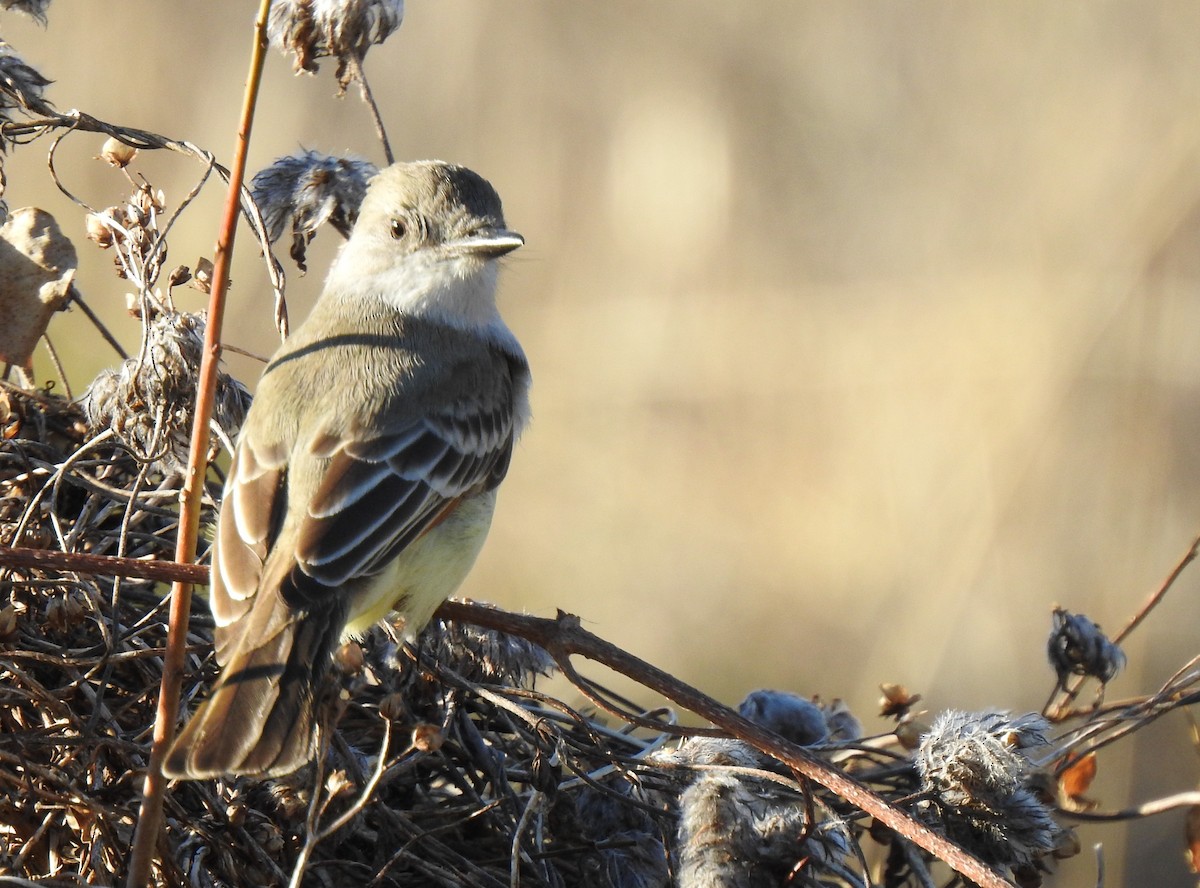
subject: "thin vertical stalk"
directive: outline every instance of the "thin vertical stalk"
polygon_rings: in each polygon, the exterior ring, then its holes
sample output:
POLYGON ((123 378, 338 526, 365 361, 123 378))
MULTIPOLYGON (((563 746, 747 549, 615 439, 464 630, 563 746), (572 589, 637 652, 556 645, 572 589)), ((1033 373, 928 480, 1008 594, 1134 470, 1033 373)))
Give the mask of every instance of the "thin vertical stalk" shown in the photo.
MULTIPOLYGON (((226 200, 214 258, 214 278, 211 290, 187 470, 181 495, 180 526, 175 561, 189 564, 195 560, 199 522, 210 440, 210 419, 215 398, 217 371, 221 350, 220 339, 231 260, 235 239, 248 147, 267 45, 266 25, 272 0, 262 0, 255 25, 253 46, 226 200)), ((126 888, 142 888, 149 885, 152 865, 162 829, 162 810, 167 782, 162 773, 162 763, 173 740, 181 690, 192 590, 191 583, 175 582, 172 591, 167 642, 150 759, 143 787, 143 795, 129 861, 126 888)))

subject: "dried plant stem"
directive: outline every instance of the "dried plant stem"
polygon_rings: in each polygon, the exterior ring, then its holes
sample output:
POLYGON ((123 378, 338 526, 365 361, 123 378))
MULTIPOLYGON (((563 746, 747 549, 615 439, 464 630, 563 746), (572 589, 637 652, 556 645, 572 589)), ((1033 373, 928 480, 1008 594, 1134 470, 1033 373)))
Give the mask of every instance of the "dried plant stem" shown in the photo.
MULTIPOLYGON (((391 739, 392 722, 383 717, 383 738, 375 768, 355 802, 329 825, 318 828, 318 820, 324 806, 319 805, 321 787, 319 779, 313 789, 313 797, 309 813, 304 843, 298 855, 289 884, 289 888, 299 888, 311 856, 317 845, 345 826, 363 811, 372 798, 385 771, 391 739)), ((411 748, 401 755, 411 752, 411 748)))
POLYGON ((1192 541, 1188 550, 1171 571, 1158 590, 1153 593, 1122 629, 1112 640, 1118 644, 1130 635, 1161 601, 1190 563, 1200 555, 1200 535, 1192 541))
POLYGON ((113 347, 122 360, 126 360, 129 356, 121 345, 115 338, 95 313, 86 303, 77 289, 72 285, 70 292, 71 301, 81 309, 109 345, 113 347))
POLYGON ((354 79, 358 82, 362 99, 369 109, 376 132, 381 141, 386 163, 391 166, 395 161, 393 153, 380 112, 371 90, 362 65, 362 61, 357 55, 351 54, 348 63, 354 79))
POLYGON ((147 561, 135 558, 95 555, 26 548, 13 548, 0 546, 0 568, 34 568, 86 573, 90 575, 143 579, 161 582, 181 582, 193 584, 207 584, 209 572, 207 567, 201 565, 159 561, 147 561))
POLYGON ((63 386, 63 389, 68 400, 75 400, 71 388, 57 351, 53 345, 52 341, 47 334, 43 334, 42 339, 57 374, 63 386))
POLYGON ((1144 818, 1178 809, 1200 806, 1200 791, 1187 791, 1152 800, 1130 807, 1113 812, 1059 810, 1064 816, 1083 821, 1100 822, 1108 822, 1144 818))
MULTIPOLYGON (((210 439, 210 418, 213 412, 224 307, 250 136, 267 45, 266 24, 272 0, 262 0, 256 22, 248 77, 230 177, 230 187, 215 251, 212 291, 210 297, 187 470, 182 495, 176 561, 185 564, 194 561, 210 439)), ((150 871, 162 826, 162 808, 167 783, 160 768, 174 736, 178 712, 191 602, 192 583, 176 581, 173 585, 166 650, 151 753, 143 788, 143 796, 130 857, 127 888, 140 888, 150 884, 150 871)))

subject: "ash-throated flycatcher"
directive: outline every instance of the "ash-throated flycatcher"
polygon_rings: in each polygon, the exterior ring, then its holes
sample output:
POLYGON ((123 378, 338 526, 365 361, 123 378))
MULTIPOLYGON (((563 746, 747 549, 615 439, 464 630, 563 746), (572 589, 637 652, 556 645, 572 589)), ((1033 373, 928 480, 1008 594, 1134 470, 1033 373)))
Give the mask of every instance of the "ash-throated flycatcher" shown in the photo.
POLYGON ((456 590, 475 561, 490 525, 497 486, 506 474, 514 443, 528 417, 529 370, 522 349, 498 313, 495 300, 498 259, 523 244, 521 236, 505 228, 499 196, 488 182, 469 169, 440 162, 394 164, 373 178, 349 240, 343 245, 311 315, 270 360, 243 428, 230 469, 213 548, 210 600, 216 624, 216 652, 224 668, 213 690, 169 750, 164 771, 170 777, 193 779, 229 775, 281 776, 310 761, 315 751, 314 697, 340 638, 363 631, 394 609, 402 615, 409 635, 423 627, 441 602, 456 590))

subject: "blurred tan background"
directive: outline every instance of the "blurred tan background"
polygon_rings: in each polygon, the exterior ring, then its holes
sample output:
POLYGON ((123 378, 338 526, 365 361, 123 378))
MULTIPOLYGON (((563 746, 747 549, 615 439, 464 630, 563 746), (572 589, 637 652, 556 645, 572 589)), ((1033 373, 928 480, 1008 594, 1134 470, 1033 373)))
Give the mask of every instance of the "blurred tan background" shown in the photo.
MULTIPOLYGON (((403 28, 366 60, 399 157, 455 159, 484 173, 504 196, 509 223, 528 238, 503 277, 502 306, 533 362, 535 421, 518 449, 489 544, 464 592, 535 613, 576 612, 597 632, 733 703, 759 685, 845 698, 874 732, 878 682, 902 681, 932 707, 1038 709, 1054 682, 1043 655, 1052 603, 1083 611, 1114 631, 1175 564, 1200 526, 1200 7, 1194 3, 677 2, 523 3, 411 0, 403 28)), ((46 30, 5 12, 3 35, 54 83, 47 95, 60 106, 195 141, 229 159, 256 3, 57 0, 46 30)), ((270 55, 249 170, 303 147, 382 158, 356 93, 337 101, 330 64, 315 78, 293 78, 289 59, 270 55)), ((1171 718, 1101 760, 1105 809, 1194 786, 1200 767, 1182 718, 1171 718)), ((79 240, 84 292, 133 349, 137 334, 107 256, 83 240, 82 217, 51 186, 39 142, 8 160, 9 205, 42 204, 79 240)), ((1191 572, 1129 645, 1130 667, 1111 688, 1114 696, 1149 692, 1196 651, 1198 574, 1191 572)), ((1193 885, 1182 860, 1181 816, 1167 815, 1132 828, 1085 828, 1084 843, 1105 842, 1109 885, 1193 885)), ((254 243, 243 229, 226 338, 264 354, 272 349, 269 300, 254 243)), ((101 207, 124 197, 123 179, 96 160, 100 139, 72 136, 58 161, 69 187, 101 207)), ((78 391, 111 357, 76 311, 50 328, 78 391)), ((169 265, 211 253, 222 189, 214 185, 178 226, 169 265)), ((307 278, 288 268, 293 322, 305 316, 338 237, 318 237, 307 278)), ((143 156, 138 166, 177 203, 199 170, 184 158, 143 156)), ((1094 861, 1087 854, 1069 863, 1054 885, 1095 885, 1094 861)), ((261 368, 239 357, 230 366, 250 383, 261 368)))

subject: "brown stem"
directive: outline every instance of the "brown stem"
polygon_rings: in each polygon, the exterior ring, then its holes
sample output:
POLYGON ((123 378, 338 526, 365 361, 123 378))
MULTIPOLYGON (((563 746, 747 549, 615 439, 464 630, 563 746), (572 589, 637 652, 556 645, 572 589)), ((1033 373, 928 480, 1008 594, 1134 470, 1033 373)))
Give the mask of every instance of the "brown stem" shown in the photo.
POLYGON ((129 357, 121 345, 94 312, 86 303, 77 289, 72 285, 70 292, 71 301, 80 308, 98 330, 101 335, 123 360, 129 357))
POLYGON ((0 546, 0 568, 32 568, 87 573, 93 575, 145 579, 163 582, 182 582, 192 584, 207 584, 209 571, 205 565, 158 561, 149 561, 133 558, 74 553, 26 548, 13 548, 0 546))
POLYGON ((348 62, 352 75, 359 85, 361 97, 369 109, 377 134, 381 141, 386 161, 388 165, 394 164, 394 157, 379 108, 376 103, 364 71, 361 59, 352 53, 348 62))
MULTIPOLYGON (((249 142, 267 43, 266 26, 271 0, 262 0, 255 26, 252 54, 230 176, 230 186, 218 236, 214 260, 214 280, 210 297, 187 470, 184 481, 176 562, 189 565, 195 558, 202 495, 207 468, 210 434, 225 300, 249 142)), ((150 871, 161 832, 163 802, 167 783, 160 768, 174 737, 182 682, 192 586, 188 581, 177 581, 173 584, 166 649, 150 759, 143 786, 143 796, 131 851, 126 888, 141 888, 150 884, 150 871)))

